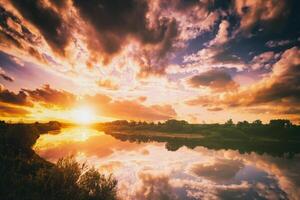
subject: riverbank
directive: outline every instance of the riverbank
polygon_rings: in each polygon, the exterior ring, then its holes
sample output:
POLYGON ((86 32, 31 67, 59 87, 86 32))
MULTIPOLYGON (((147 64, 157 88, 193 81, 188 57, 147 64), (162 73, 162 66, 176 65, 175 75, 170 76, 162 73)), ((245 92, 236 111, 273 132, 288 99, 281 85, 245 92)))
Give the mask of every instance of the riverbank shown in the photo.
POLYGON ((1 176, 0 183, 0 199, 11 200, 22 200, 26 199, 35 200, 43 199, 48 200, 58 200, 63 199, 84 200, 95 199, 112 200, 116 199, 116 189, 117 181, 111 176, 106 177, 93 168, 89 168, 84 164, 79 163, 71 156, 59 159, 57 163, 50 163, 36 154, 32 148, 41 134, 47 133, 47 131, 53 131, 61 127, 54 123, 48 123, 42 124, 38 123, 30 124, 8 124, 1 121, 0 128, 0 172, 1 176))
POLYGON ((176 134, 169 132, 163 132, 147 130, 140 131, 138 130, 125 130, 123 131, 109 131, 106 133, 111 134, 121 134, 133 136, 139 136, 160 137, 165 138, 163 137, 170 138, 177 138, 194 139, 201 139, 205 137, 200 133, 196 134, 186 133, 176 133, 176 134))

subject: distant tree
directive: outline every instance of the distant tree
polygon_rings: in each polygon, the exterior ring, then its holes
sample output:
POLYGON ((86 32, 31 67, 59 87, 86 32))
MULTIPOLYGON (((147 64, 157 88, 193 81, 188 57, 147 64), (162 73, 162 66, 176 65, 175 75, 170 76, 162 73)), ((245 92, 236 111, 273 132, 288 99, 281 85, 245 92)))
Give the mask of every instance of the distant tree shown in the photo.
POLYGON ((115 120, 117 121, 113 121, 112 124, 114 125, 118 125, 122 126, 127 125, 129 124, 127 120, 115 120))
POLYGON ((292 122, 291 124, 290 120, 282 119, 272 119, 274 120, 270 120, 269 125, 273 128, 288 128, 292 126, 292 122))
POLYGON ((249 127, 249 122, 245 120, 246 121, 239 122, 237 123, 237 127, 241 128, 248 127, 249 127))
POLYGON ((136 126, 137 123, 135 121, 131 120, 129 123, 130 126, 136 126))
POLYGON ((173 126, 179 126, 188 125, 188 122, 184 120, 180 120, 170 119, 172 120, 168 120, 164 123, 169 126, 175 125, 173 126))
POLYGON ((256 120, 252 122, 253 125, 258 126, 262 125, 262 121, 260 120, 256 120))
POLYGON ((169 131, 182 131, 188 124, 188 122, 184 120, 180 120, 170 119, 172 120, 167 120, 165 123, 166 129, 169 131))
POLYGON ((154 126, 156 124, 154 122, 150 122, 149 124, 150 126, 154 126))
POLYGON ((232 127, 234 124, 232 119, 229 119, 226 123, 225 121, 225 125, 229 127, 232 127))

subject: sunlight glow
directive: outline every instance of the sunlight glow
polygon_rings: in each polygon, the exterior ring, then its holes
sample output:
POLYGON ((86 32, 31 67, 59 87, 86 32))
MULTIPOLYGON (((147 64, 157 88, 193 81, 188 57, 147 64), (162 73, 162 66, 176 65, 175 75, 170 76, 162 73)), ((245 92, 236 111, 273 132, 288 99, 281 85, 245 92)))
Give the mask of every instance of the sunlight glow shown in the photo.
POLYGON ((72 113, 74 121, 75 122, 79 124, 90 124, 94 122, 96 117, 96 116, 92 109, 88 107, 79 107, 81 108, 74 109, 72 113))
POLYGON ((59 133, 51 134, 45 134, 41 135, 35 144, 33 148, 35 150, 41 150, 66 144, 70 144, 72 142, 80 142, 85 141, 94 136, 99 136, 104 135, 104 133, 100 131, 95 130, 85 127, 79 127, 81 128, 75 127, 71 127, 73 128, 65 128, 60 130, 59 133))

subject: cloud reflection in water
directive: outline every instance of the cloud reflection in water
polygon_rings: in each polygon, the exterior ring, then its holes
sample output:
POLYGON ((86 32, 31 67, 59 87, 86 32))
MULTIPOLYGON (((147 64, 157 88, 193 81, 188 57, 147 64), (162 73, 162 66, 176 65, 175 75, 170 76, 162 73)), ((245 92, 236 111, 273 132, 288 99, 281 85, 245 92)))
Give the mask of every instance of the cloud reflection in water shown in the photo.
POLYGON ((169 151, 165 148, 166 144, 162 142, 152 142, 142 143, 128 140, 122 141, 98 131, 86 128, 70 128, 62 130, 60 134, 52 135, 42 135, 36 144, 35 149, 39 155, 50 161, 55 161, 59 158, 67 155, 74 154, 79 161, 86 162, 93 165, 104 173, 113 173, 119 181, 119 196, 123 199, 243 199, 297 199, 300 195, 300 178, 297 172, 300 167, 300 156, 298 155, 291 159, 280 157, 273 157, 265 154, 261 155, 254 153, 241 154, 237 151, 229 150, 214 150, 201 147, 190 149, 184 146, 175 151, 169 151))

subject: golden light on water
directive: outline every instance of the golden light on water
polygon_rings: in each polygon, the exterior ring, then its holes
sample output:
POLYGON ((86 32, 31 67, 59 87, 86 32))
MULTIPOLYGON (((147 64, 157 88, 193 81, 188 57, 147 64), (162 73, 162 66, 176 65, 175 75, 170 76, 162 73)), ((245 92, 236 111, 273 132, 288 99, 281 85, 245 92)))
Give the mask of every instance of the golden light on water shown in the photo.
POLYGON ((75 127, 73 128, 68 128, 62 129, 60 134, 55 133, 45 134, 41 135, 40 137, 34 146, 35 150, 47 148, 50 146, 56 146, 61 145, 66 143, 77 142, 82 142, 88 140, 90 137, 102 135, 105 133, 88 128, 84 127, 75 127))

